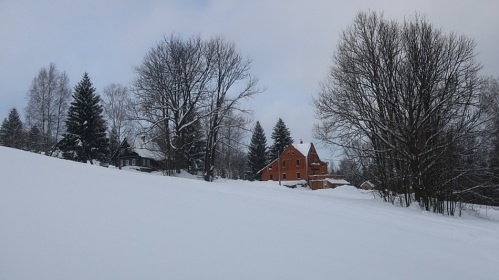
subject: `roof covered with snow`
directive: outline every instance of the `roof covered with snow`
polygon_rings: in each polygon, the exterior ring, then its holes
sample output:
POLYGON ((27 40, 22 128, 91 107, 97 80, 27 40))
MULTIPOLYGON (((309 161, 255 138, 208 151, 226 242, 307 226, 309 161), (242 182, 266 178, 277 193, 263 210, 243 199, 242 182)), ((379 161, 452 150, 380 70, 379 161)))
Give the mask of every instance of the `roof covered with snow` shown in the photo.
POLYGON ((328 182, 334 185, 349 185, 351 184, 347 181, 343 179, 339 179, 327 178, 328 179, 324 179, 328 182))
POLYGON ((130 139, 129 143, 134 152, 136 152, 139 156, 143 158, 147 158, 157 160, 162 160, 164 159, 164 155, 162 154, 158 144, 150 140, 148 140, 143 137, 136 137, 132 139, 130 139))
POLYGON ((286 186, 303 185, 307 185, 307 181, 305 180, 284 180, 283 179, 282 184, 286 186))
POLYGON ((311 144, 312 143, 303 143, 299 144, 293 144, 293 145, 299 152, 305 156, 308 156, 309 150, 310 152, 311 144))

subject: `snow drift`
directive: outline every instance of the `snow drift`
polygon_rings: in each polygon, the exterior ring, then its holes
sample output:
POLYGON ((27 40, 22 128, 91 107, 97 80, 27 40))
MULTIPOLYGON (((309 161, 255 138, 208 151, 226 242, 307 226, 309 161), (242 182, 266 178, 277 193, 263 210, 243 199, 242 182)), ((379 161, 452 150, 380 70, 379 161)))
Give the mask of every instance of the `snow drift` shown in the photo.
POLYGON ((499 279, 499 222, 472 217, 458 218, 440 216, 413 209, 400 208, 374 200, 370 195, 348 186, 332 190, 312 191, 300 188, 292 189, 262 182, 226 181, 211 183, 196 180, 149 175, 82 164, 0 147, 0 279, 266 279, 499 279))

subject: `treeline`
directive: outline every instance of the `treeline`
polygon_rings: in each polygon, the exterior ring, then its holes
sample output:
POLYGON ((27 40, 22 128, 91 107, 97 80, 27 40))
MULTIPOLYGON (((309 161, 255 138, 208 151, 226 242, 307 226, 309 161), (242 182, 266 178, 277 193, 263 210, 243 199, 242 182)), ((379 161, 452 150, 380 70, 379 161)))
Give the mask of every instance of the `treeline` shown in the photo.
MULTIPOLYGON (((112 163, 124 138, 144 137, 148 141, 153 141, 163 159, 160 168, 170 175, 185 170, 194 174, 202 173, 206 181, 211 181, 215 175, 225 178, 242 179, 258 179, 256 172, 293 141, 282 119, 278 120, 272 135, 275 144, 268 147, 264 138, 263 154, 256 153, 257 157, 263 157, 260 163, 255 163, 253 144, 248 148, 246 141, 251 121, 251 111, 243 105, 245 101, 261 91, 257 87, 257 79, 250 75, 251 60, 240 55, 233 44, 220 37, 204 40, 197 36, 185 39, 175 34, 165 38, 147 52, 141 64, 134 68, 137 77, 128 85, 110 84, 103 89, 101 96, 93 85, 89 73, 84 73, 80 82, 71 90, 68 75, 51 63, 47 68, 43 67, 34 78, 27 94, 28 103, 24 111, 25 117, 23 122, 17 109, 13 108, 0 127, 0 145, 11 147, 82 162, 112 163)), ((259 135, 261 127, 258 121, 253 135, 259 135)))
POLYGON ((144 135, 160 147, 165 159, 164 169, 170 174, 184 169, 203 173, 205 180, 212 181, 217 165, 219 174, 233 178, 242 178, 247 172, 246 146, 244 141, 251 115, 249 109, 244 106, 244 102, 261 91, 257 86, 258 80, 250 74, 251 60, 238 53, 234 44, 219 36, 204 41, 199 35, 186 39, 176 35, 165 37, 148 51, 141 64, 134 68, 136 77, 129 86, 111 84, 103 90, 102 98, 96 91, 87 72, 72 92, 67 74, 58 70, 54 64, 42 69, 34 79, 27 94, 28 104, 25 110, 25 122, 21 121, 18 110, 14 108, 2 124, 0 131, 0 145, 13 147, 84 162, 96 160, 107 162, 125 137, 144 135))
POLYGON ((260 180, 261 175, 260 171, 268 164, 279 157, 286 147, 294 143, 294 141, 288 128, 282 119, 279 118, 273 129, 271 136, 273 143, 270 147, 267 144, 267 140, 263 129, 259 121, 256 122, 248 149, 248 179, 253 180, 260 180))
POLYGON ((497 79, 480 76, 480 65, 476 60, 475 44, 473 40, 453 33, 447 34, 432 26, 424 17, 417 15, 400 22, 386 19, 377 12, 359 13, 351 26, 342 32, 329 75, 321 85, 321 90, 314 99, 317 116, 321 121, 315 128, 316 137, 326 143, 343 147, 350 163, 350 173, 371 181, 385 200, 407 206, 415 201, 425 210, 453 215, 461 202, 499 205, 499 88, 497 79))

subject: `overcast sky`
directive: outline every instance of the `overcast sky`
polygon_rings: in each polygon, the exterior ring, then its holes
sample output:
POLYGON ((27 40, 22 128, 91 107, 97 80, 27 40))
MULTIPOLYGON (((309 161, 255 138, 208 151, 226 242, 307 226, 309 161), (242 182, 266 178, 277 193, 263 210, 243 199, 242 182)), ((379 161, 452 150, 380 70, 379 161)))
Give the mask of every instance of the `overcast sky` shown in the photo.
MULTIPOLYGON (((47 1, 0 0, 0 121, 4 119, 11 108, 16 107, 23 115, 26 104, 26 94, 33 79, 42 67, 48 67, 52 61, 58 69, 67 73, 72 87, 80 80, 84 72, 88 73, 98 92, 111 83, 130 85, 135 76, 133 67, 139 65, 147 51, 165 36, 174 32, 185 37, 200 34, 204 38, 222 34, 228 41, 233 41, 242 55, 252 58, 252 74, 260 79, 260 86, 267 90, 246 104, 254 110, 254 119, 260 121, 271 145, 270 133, 278 118, 282 118, 290 130, 295 141, 303 140, 313 142, 312 129, 315 119, 311 99, 318 89, 318 84, 327 74, 340 32, 351 24, 358 11, 383 11, 386 18, 401 20, 417 12, 426 16, 429 21, 446 32, 454 32, 473 38, 477 44, 478 61, 483 65, 482 74, 499 77, 499 1, 494 0, 466 1, 462 0, 394 1, 369 0, 357 1, 306 0, 253 0, 249 1, 221 0, 136 1, 126 0, 71 0, 47 1)), ((322 155, 323 159, 328 160, 331 155, 322 155)))

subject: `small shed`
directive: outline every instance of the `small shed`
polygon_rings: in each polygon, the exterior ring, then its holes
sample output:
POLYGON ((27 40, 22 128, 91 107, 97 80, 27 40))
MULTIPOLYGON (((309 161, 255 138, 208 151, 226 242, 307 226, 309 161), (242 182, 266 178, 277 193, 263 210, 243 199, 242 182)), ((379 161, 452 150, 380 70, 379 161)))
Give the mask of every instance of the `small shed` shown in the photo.
POLYGON ((350 185, 350 183, 344 179, 328 178, 326 179, 325 180, 325 188, 334 188, 340 186, 346 185, 350 185))
POLYGON ((374 184, 369 181, 367 181, 363 182, 360 186, 360 188, 366 190, 370 190, 374 189, 375 185, 374 187, 374 184))
POLYGON ((322 189, 329 188, 334 188, 338 186, 345 185, 349 185, 350 183, 344 179, 345 178, 341 175, 325 174, 327 175, 313 175, 309 176, 309 185, 312 190, 322 189))

